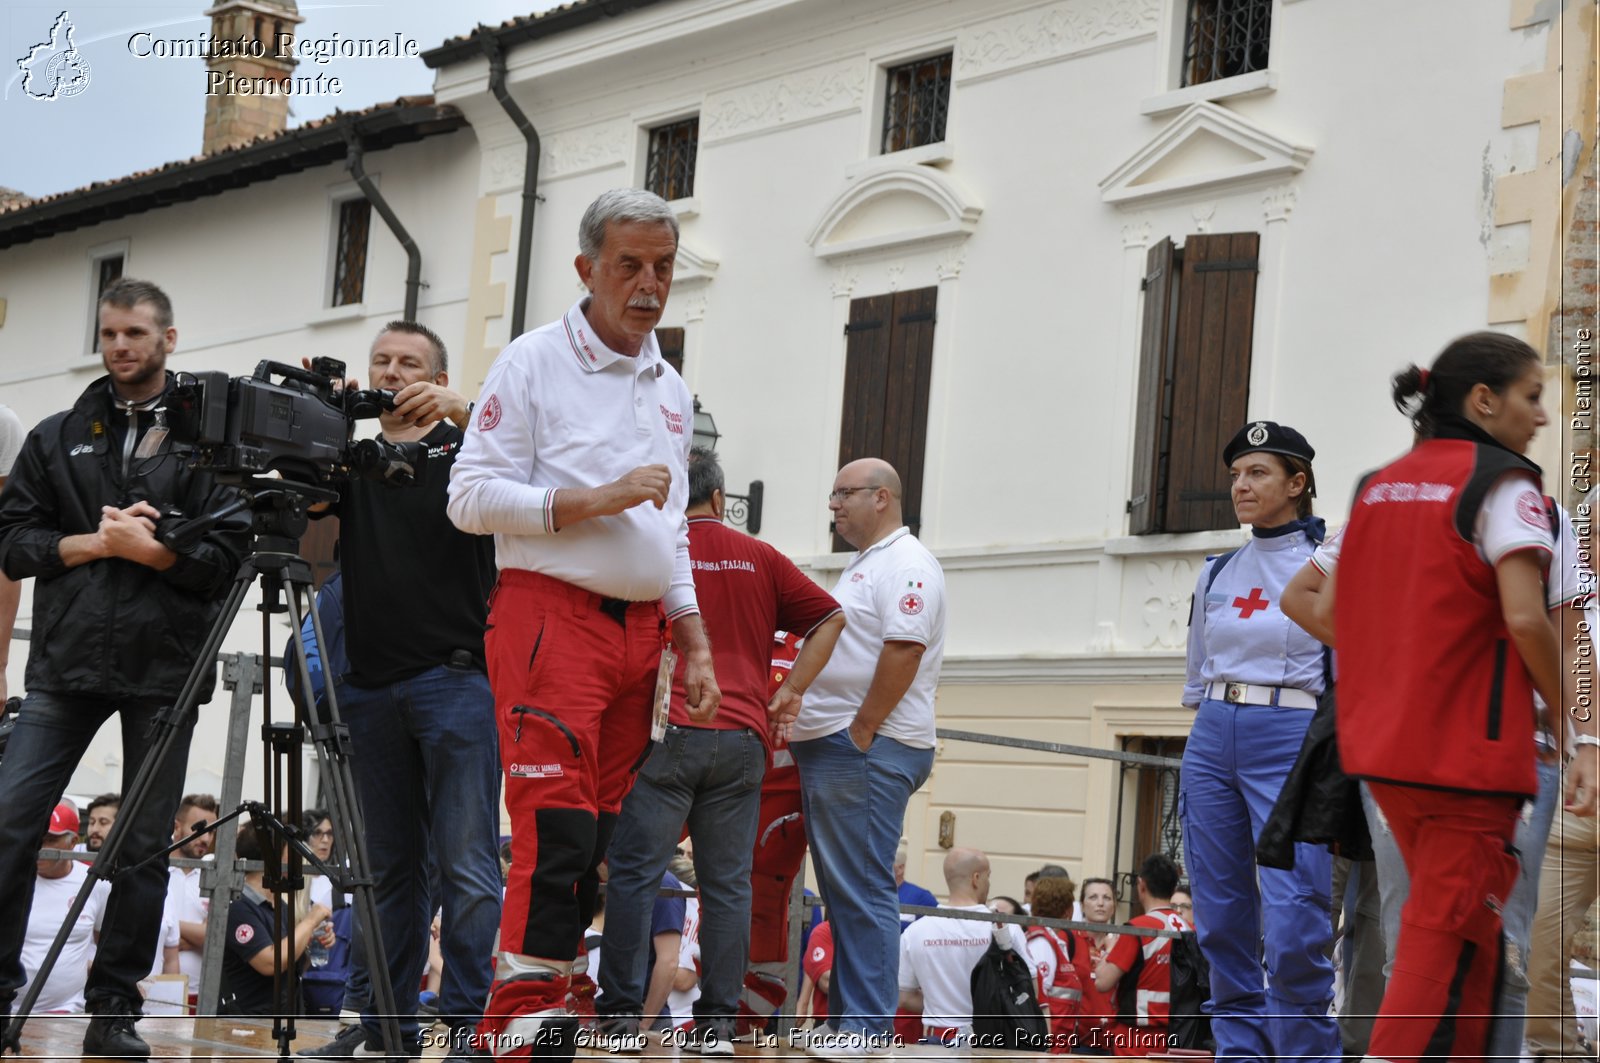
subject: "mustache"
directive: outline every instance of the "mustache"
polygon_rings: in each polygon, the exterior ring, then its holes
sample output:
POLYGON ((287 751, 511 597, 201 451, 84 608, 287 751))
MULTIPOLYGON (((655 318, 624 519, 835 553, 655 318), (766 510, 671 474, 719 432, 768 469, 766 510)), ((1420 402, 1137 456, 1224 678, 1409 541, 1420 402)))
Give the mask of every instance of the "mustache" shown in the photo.
POLYGON ((660 310, 662 306, 659 297, 652 293, 634 295, 627 303, 628 308, 652 310, 660 310))

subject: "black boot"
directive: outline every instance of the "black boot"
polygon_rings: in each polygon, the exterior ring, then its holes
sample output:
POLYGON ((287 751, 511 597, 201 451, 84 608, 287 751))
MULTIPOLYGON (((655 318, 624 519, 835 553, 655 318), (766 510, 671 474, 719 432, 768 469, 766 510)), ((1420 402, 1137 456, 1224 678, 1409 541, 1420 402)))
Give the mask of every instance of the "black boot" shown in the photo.
POLYGON ((135 1024, 143 1013, 132 1002, 120 997, 107 997, 97 1000, 92 1006, 95 1013, 88 1026, 83 1043, 84 1054, 92 1056, 139 1059, 148 1059, 151 1054, 150 1046, 135 1032, 135 1024))

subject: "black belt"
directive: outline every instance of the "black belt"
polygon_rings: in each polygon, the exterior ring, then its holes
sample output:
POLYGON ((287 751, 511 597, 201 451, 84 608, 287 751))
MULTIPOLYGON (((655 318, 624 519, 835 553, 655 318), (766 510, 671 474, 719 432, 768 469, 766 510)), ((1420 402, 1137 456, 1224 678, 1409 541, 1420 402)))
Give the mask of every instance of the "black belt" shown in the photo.
POLYGON ((599 605, 600 611, 622 626, 626 627, 626 615, 629 608, 633 603, 627 600, 611 598, 602 598, 599 605))

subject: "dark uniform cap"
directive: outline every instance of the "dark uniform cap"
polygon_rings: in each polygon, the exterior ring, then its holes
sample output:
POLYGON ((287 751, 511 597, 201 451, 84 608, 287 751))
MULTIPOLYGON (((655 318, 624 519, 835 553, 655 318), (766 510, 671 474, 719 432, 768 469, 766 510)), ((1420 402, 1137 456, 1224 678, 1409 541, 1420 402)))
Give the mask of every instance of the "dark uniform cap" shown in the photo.
POLYGON ((1302 459, 1308 463, 1313 460, 1315 452, 1304 436, 1293 428, 1268 421, 1254 421, 1242 427, 1229 442, 1222 453, 1225 466, 1231 466, 1234 460, 1242 454, 1257 452, 1274 453, 1302 459))

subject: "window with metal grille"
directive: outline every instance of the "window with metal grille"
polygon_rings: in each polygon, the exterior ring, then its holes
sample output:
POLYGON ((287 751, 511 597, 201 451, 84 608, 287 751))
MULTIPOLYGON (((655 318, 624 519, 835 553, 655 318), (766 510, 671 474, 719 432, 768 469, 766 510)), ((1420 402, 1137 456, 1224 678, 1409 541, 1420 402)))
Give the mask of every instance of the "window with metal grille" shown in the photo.
POLYGON ((953 53, 948 52, 887 69, 882 145, 885 154, 944 141, 948 113, 953 53))
POLYGON ((361 197, 340 202, 338 239, 335 254, 332 305, 339 306, 360 303, 363 299, 371 209, 370 203, 361 197))
POLYGON ((1257 71, 1266 70, 1268 66, 1272 0, 1188 0, 1182 70, 1182 86, 1196 85, 1257 71))
MULTIPOLYGON (((1159 767, 1123 763, 1119 772, 1125 785, 1120 786, 1116 822, 1116 844, 1112 877, 1122 900, 1130 905, 1130 917, 1142 913, 1134 883, 1138 868, 1147 856, 1159 852, 1169 856, 1180 868, 1184 867, 1183 837, 1177 799, 1181 783, 1181 771, 1177 766, 1159 767), (1124 803, 1128 788, 1125 783, 1130 772, 1135 776, 1134 805, 1130 810, 1124 803), (1123 832, 1130 817, 1134 826, 1131 838, 1123 832)), ((1181 760, 1187 741, 1182 737, 1129 737, 1121 739, 1124 752, 1181 760)))
POLYGON ((95 302, 91 310, 92 351, 100 352, 100 345, 98 319, 99 298, 110 284, 123 276, 124 256, 119 253, 95 259, 93 265, 95 273, 95 302))
POLYGON ((669 201, 693 196, 698 144, 698 116, 651 129, 645 183, 646 189, 669 201))

